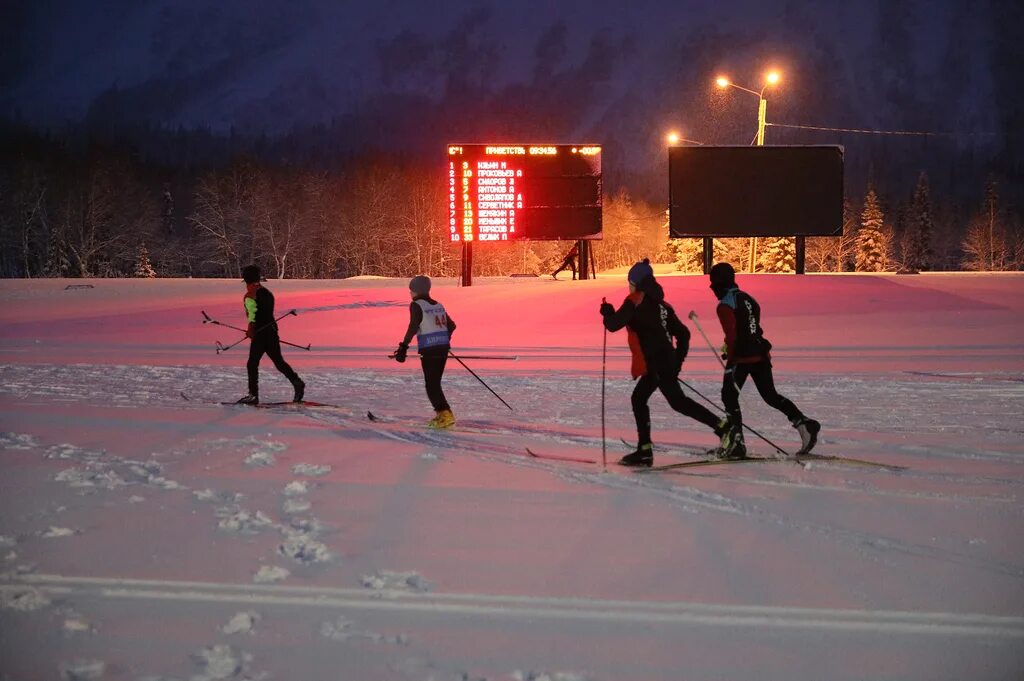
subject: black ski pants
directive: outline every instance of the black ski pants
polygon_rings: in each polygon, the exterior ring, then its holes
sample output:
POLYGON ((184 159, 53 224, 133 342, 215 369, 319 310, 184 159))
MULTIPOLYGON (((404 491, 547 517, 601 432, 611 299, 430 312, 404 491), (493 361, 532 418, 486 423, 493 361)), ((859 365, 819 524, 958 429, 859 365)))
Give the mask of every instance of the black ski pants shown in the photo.
POLYGON ((421 355, 421 361, 427 395, 434 410, 438 412, 451 409, 447 401, 441 386, 441 382, 448 357, 447 349, 442 353, 425 353, 421 355))
POLYGON ((678 380, 678 374, 668 372, 658 373, 649 372, 638 380, 631 397, 632 408, 636 421, 638 436, 638 445, 651 444, 650 410, 647 402, 656 390, 660 390, 672 408, 683 415, 688 416, 716 430, 720 419, 703 406, 685 395, 678 380))
POLYGON ((553 272, 553 276, 555 276, 559 273, 564 270, 568 267, 571 268, 573 280, 576 280, 577 276, 577 269, 576 260, 573 256, 572 258, 566 258, 562 263, 558 269, 553 272))
POLYGON ((747 377, 751 377, 762 399, 770 406, 782 412, 794 425, 806 417, 792 401, 778 393, 774 384, 771 359, 764 359, 756 363, 737 363, 732 372, 725 372, 722 389, 722 400, 731 422, 738 428, 742 425, 742 419, 737 388, 742 389, 747 377))
POLYGON ((277 370, 281 373, 294 385, 300 378, 297 374, 283 358, 278 333, 264 331, 258 334, 251 340, 249 358, 247 363, 248 381, 248 390, 251 395, 258 396, 259 392, 258 381, 259 365, 263 355, 266 354, 272 361, 277 370))

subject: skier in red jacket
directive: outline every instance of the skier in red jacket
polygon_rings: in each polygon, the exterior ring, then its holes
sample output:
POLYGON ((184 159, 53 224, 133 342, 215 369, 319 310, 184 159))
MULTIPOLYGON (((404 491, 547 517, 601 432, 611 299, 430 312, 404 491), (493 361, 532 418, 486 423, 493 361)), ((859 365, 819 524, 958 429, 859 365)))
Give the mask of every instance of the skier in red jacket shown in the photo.
POLYGON ((761 310, 756 300, 738 288, 733 267, 727 263, 717 263, 710 271, 710 287, 718 299, 717 313, 725 336, 724 356, 725 368, 722 389, 722 399, 733 427, 721 454, 726 458, 743 458, 747 455, 742 432, 742 416, 739 403, 739 392, 748 376, 752 378, 761 397, 767 404, 784 413, 800 434, 802 445, 797 454, 806 454, 814 447, 821 426, 818 422, 805 416, 793 402, 778 393, 774 384, 770 352, 772 345, 764 336, 761 324, 761 310))

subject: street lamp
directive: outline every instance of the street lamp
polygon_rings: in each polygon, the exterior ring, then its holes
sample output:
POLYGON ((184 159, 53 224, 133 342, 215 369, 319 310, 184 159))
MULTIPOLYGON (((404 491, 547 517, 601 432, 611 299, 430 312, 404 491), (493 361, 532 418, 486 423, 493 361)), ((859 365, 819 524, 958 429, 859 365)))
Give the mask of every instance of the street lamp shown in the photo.
POLYGON ((764 92, 769 86, 778 84, 781 79, 780 73, 774 70, 767 73, 765 77, 765 83, 759 92, 733 83, 730 79, 724 76, 720 76, 716 79, 716 83, 719 88, 723 89, 730 87, 755 95, 759 98, 758 121, 757 145, 761 147, 764 143, 764 132, 766 125, 766 100, 764 97, 764 92))
POLYGON ((670 131, 666 136, 666 142, 671 146, 675 146, 681 142, 699 145, 703 145, 703 143, 698 141, 681 137, 676 131, 670 131))
MULTIPOLYGON (((756 142, 757 146, 763 146, 766 123, 766 100, 763 93, 769 86, 778 84, 781 79, 779 71, 771 70, 765 76, 765 83, 759 92, 736 84, 724 76, 719 76, 715 81, 717 86, 722 89, 731 87, 757 96, 759 101, 758 110, 758 124, 756 142)), ((753 273, 755 265, 756 253, 756 237, 752 237, 750 243, 748 271, 753 273)))

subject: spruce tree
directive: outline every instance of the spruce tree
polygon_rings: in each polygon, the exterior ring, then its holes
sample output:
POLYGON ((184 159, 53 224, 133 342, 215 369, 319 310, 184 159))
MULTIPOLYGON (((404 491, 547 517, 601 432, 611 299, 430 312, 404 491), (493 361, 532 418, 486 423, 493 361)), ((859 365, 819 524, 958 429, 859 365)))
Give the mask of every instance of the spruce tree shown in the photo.
POLYGON ((904 256, 904 266, 909 269, 920 271, 931 269, 933 256, 932 248, 933 230, 933 224, 929 194, 929 185, 926 173, 922 172, 915 191, 907 222, 908 231, 904 256))
POLYGON ((883 270, 885 264, 887 240, 884 231, 884 215, 873 187, 869 187, 865 200, 861 218, 861 228, 858 234, 856 260, 856 272, 878 272, 883 270))
POLYGON ((792 237, 772 237, 761 240, 762 245, 758 260, 762 271, 770 273, 792 273, 796 271, 795 264, 795 243, 792 237))
POLYGON ((140 278, 156 278, 156 273, 149 259, 148 250, 144 242, 142 242, 139 247, 136 264, 133 276, 140 278))

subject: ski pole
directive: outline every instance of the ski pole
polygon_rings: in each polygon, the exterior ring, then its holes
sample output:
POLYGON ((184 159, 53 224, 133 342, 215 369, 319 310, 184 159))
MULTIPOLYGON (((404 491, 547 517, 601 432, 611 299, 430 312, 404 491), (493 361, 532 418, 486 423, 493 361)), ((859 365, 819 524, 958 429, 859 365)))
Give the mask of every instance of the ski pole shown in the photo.
POLYGON ((457 356, 449 350, 449 355, 456 360, 475 378, 497 398, 504 405, 512 411, 515 410, 492 389, 474 372, 457 356))
MULTIPOLYGON (((253 336, 268 328, 285 317, 291 315, 297 315, 297 311, 293 309, 282 315, 271 322, 266 324, 253 332, 253 336)), ((217 341, 217 354, 229 350, 250 337, 247 335, 230 345, 226 346, 217 341)), ((311 350, 311 345, 302 346, 284 341, 280 341, 284 344, 290 345, 297 348, 307 350, 311 350)), ((246 333, 247 331, 240 329, 236 329, 246 333)), ((220 325, 228 326, 225 323, 220 325)))
MULTIPOLYGON (((606 428, 605 405, 606 366, 607 338, 608 332, 607 328, 602 321, 603 330, 602 371, 601 398, 601 421, 602 443, 602 467, 606 469, 606 428)), ((601 302, 606 303, 606 298, 603 297, 601 302)))
MULTIPOLYGON (((500 360, 517 361, 519 356, 483 356, 461 355, 461 359, 484 360, 500 360)), ((389 359, 394 359, 396 354, 392 353, 386 356, 389 359)))
MULTIPOLYGON (((697 317, 696 312, 691 310, 688 316, 690 320, 694 323, 719 363, 725 373, 728 374, 729 372, 724 362, 719 354, 704 331, 697 317)), ((737 392, 737 399, 740 393, 740 389, 733 376, 732 383, 737 392)))
MULTIPOLYGON (((677 380, 683 385, 703 399, 706 402, 720 412, 728 414, 724 409, 708 398, 701 394, 698 390, 682 379, 677 377, 677 380)), ((787 456, 792 456, 792 455, 748 425, 744 423, 743 427, 762 440, 774 448, 779 452, 787 456)))

